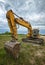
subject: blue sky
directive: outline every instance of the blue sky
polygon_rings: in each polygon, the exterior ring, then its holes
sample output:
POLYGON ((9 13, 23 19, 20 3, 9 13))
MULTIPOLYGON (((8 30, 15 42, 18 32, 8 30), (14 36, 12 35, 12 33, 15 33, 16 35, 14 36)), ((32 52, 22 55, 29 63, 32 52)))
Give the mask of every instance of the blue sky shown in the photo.
MULTIPOLYGON (((18 15, 21 17, 22 17, 30 23, 31 23, 33 29, 34 28, 38 28, 40 30, 44 30, 45 33, 45 0, 0 0, 0 33, 2 29, 3 30, 7 30, 5 31, 9 30, 8 23, 6 17, 6 12, 11 9, 18 15)), ((23 31, 25 30, 26 32, 27 30, 25 27, 21 26, 20 25, 18 30, 20 31, 24 30, 23 31)))

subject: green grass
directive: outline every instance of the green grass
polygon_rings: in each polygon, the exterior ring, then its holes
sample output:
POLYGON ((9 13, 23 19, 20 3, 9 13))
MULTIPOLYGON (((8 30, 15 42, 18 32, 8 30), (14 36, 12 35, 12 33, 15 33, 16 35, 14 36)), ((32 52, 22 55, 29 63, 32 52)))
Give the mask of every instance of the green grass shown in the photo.
POLYGON ((39 45, 41 46, 33 46, 33 44, 29 43, 24 43, 20 40, 24 37, 26 36, 24 35, 18 35, 18 41, 22 43, 21 44, 20 55, 18 59, 15 59, 11 56, 7 54, 4 48, 5 41, 6 42, 12 39, 11 38, 11 37, 7 35, 2 36, 4 35, 0 35, 0 65, 45 65, 45 46, 39 45))

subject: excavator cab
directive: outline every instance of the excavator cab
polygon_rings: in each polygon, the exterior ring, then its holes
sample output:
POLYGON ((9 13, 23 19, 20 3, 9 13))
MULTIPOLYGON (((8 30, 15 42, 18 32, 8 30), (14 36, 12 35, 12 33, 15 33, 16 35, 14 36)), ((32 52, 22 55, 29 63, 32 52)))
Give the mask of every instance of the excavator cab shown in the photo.
POLYGON ((33 38, 38 38, 39 36, 39 29, 33 29, 32 32, 33 36, 32 34, 33 38))

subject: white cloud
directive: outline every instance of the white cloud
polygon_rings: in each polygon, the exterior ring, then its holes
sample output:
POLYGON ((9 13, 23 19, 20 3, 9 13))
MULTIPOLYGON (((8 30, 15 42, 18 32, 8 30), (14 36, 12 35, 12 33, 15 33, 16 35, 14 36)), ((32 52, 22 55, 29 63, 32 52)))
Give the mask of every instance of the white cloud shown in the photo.
POLYGON ((39 29, 40 30, 41 29, 45 29, 45 26, 32 26, 33 29, 39 29))
POLYGON ((1 2, 5 2, 5 0, 0 0, 1 2))
POLYGON ((0 6, 0 17, 3 13, 4 15, 4 12, 0 6))
POLYGON ((45 14, 43 13, 44 14, 39 13, 41 14, 34 13, 30 14, 32 15, 28 14, 26 16, 27 19, 35 21, 42 20, 42 18, 45 18, 45 14))

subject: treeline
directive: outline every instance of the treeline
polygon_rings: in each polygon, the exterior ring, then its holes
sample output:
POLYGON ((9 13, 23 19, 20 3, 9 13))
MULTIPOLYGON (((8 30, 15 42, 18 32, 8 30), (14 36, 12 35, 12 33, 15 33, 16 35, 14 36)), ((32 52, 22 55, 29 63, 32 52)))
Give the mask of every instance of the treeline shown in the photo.
POLYGON ((0 35, 10 35, 11 33, 7 31, 4 33, 0 33, 0 35))

